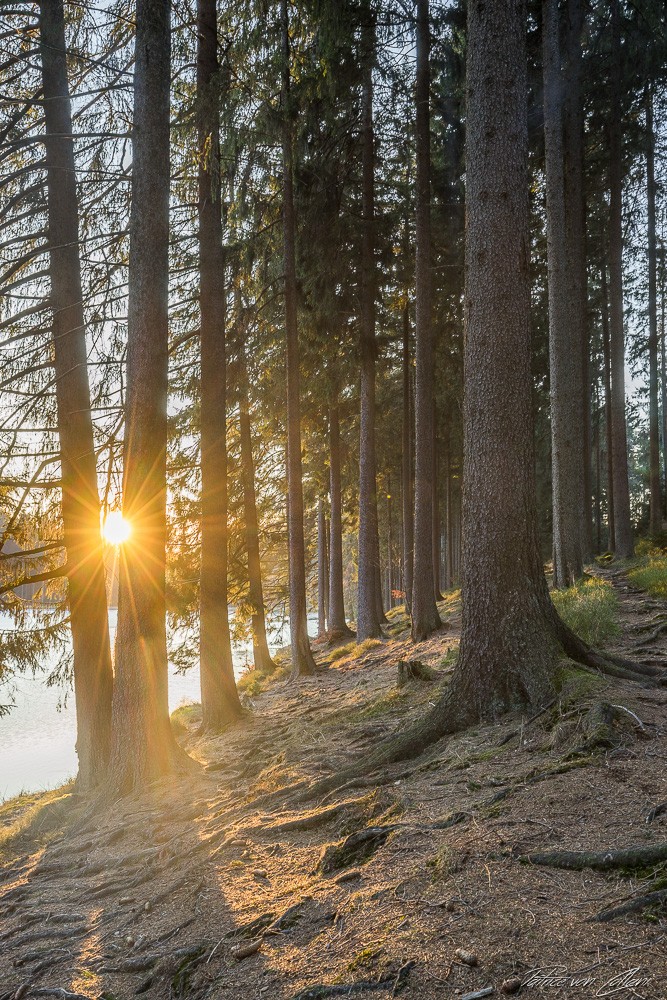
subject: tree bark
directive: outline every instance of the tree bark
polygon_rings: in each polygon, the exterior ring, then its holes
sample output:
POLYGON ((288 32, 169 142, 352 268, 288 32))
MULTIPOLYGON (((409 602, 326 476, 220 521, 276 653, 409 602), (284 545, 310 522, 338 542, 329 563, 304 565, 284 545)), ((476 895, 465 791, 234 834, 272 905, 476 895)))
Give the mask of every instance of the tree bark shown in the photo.
POLYGON ((68 597, 72 635, 79 767, 77 789, 86 792, 100 784, 105 777, 110 747, 112 688, 113 684, 102 539, 100 532, 100 509, 90 399, 79 251, 79 231, 71 112, 66 59, 63 0, 42 0, 40 7, 40 39, 44 100, 51 292, 53 315, 53 357, 56 380, 55 388, 61 456, 62 512, 67 559, 68 597))
POLYGON ((402 558, 403 562, 403 584, 406 610, 410 614, 413 582, 414 532, 414 497, 412 471, 413 429, 411 394, 410 331, 409 311, 407 301, 403 309, 402 383, 403 390, 402 405, 402 435, 401 480, 403 536, 402 558))
POLYGON ((583 389, 580 366, 572 361, 581 355, 581 322, 577 323, 579 302, 572 306, 572 285, 575 280, 575 270, 568 256, 563 159, 563 108, 559 32, 558 0, 543 0, 542 15, 544 88, 543 93, 546 181, 549 312, 550 398, 551 402, 554 583, 555 587, 569 587, 582 575, 582 459, 583 453, 581 407, 583 389))
POLYGON ((658 350, 656 221, 655 142, 653 119, 653 100, 651 88, 646 86, 646 153, 647 187, 648 273, 648 308, 649 330, 648 346, 649 362, 649 437, 650 533, 654 537, 658 535, 662 526, 662 506, 660 468, 660 454, 658 350))
POLYGON ((605 403, 605 429, 607 460, 607 523, 608 533, 607 546, 610 551, 614 550, 614 495, 613 450, 612 396, 611 385, 611 356, 608 307, 608 294, 606 272, 606 263, 603 259, 601 270, 601 318, 603 342, 604 387, 605 403))
POLYGON ((290 99, 290 54, 288 0, 281 0, 282 32, 283 188, 283 233, 287 400, 287 489, 289 564, 290 622, 292 664, 292 678, 316 673, 317 669, 310 646, 307 629, 303 490, 302 473, 300 409, 300 369, 297 310, 296 257, 296 230, 293 188, 293 154, 290 99))
POLYGON ((433 369, 434 359, 431 294, 430 173, 430 33, 428 0, 417 0, 417 57, 415 94, 416 110, 416 242, 415 415, 415 504, 414 527, 414 570, 411 609, 411 634, 414 642, 423 641, 441 625, 434 593, 433 536, 433 369))
POLYGON ((328 627, 330 640, 335 640, 353 635, 346 622, 345 614, 343 580, 342 533, 342 498, 341 475, 340 426, 339 411, 337 402, 330 408, 329 415, 330 490, 330 539, 329 562, 329 598, 328 627))
POLYGON ((612 382, 612 444, 613 452, 615 553, 620 558, 630 558, 634 550, 630 505, 625 404, 625 370, 622 256, 623 243, 622 220, 622 137, 621 94, 622 80, 619 0, 611 0, 612 41, 612 63, 611 104, 609 124, 609 177, 610 199, 609 235, 610 299, 610 339, 612 382))
POLYGON ((375 292, 376 280, 374 254, 375 230, 373 97, 372 75, 375 49, 375 29, 370 8, 366 12, 362 33, 364 71, 362 97, 362 214, 361 305, 360 443, 357 638, 360 643, 364 639, 381 637, 382 614, 377 499, 377 474, 375 432, 376 388, 375 375, 377 347, 375 333, 375 292))
POLYGON ((512 708, 542 706, 553 699, 556 667, 563 653, 587 665, 639 680, 653 668, 632 664, 622 667, 594 652, 563 624, 551 603, 538 547, 533 437, 530 307, 526 33, 526 10, 523 2, 468 0, 467 68, 465 341, 463 531, 463 610, 460 652, 449 687, 429 713, 364 757, 364 762, 312 784, 300 797, 313 798, 359 775, 416 755, 442 737, 512 708))
POLYGON ((121 552, 118 619, 113 704, 110 796, 132 791, 170 772, 181 757, 169 722, 165 587, 167 404, 168 371, 168 318, 170 33, 170 0, 138 0, 136 14, 136 48, 134 93, 132 196, 130 222, 128 324, 123 493, 123 512, 132 525, 132 536, 121 552))
POLYGON ((580 390, 579 409, 581 428, 579 435, 581 454, 581 470, 578 494, 582 561, 586 562, 592 557, 592 530, 591 507, 592 492, 591 411, 589 363, 587 267, 586 260, 586 217, 583 102, 582 97, 582 34, 584 26, 584 12, 582 0, 567 0, 566 63, 564 102, 564 134, 565 233, 570 274, 571 321, 573 325, 573 341, 578 347, 581 364, 575 371, 580 390))
POLYGON ((327 617, 326 582, 328 574, 327 557, 326 521, 323 498, 318 498, 317 539, 318 583, 318 638, 326 637, 327 629, 327 617))
POLYGON ((253 661, 255 669, 263 673, 271 673, 276 666, 270 654, 267 639, 259 540, 259 525, 257 511, 252 436, 249 402, 248 381, 245 353, 245 346, 242 342, 239 351, 239 426, 243 488, 245 529, 248 563, 249 601, 251 608, 251 620, 253 651, 253 661))
POLYGON ((202 729, 209 732, 219 732, 242 715, 234 674, 228 613, 228 564, 226 402, 226 351, 225 334, 226 316, 225 269, 222 224, 222 196, 219 125, 220 99, 216 0, 197 0, 197 62, 199 226, 201 377, 201 471, 202 493, 200 599, 200 662, 202 729))
POLYGON ((432 422, 433 438, 432 506, 432 537, 434 596, 436 602, 443 599, 440 587, 441 583, 441 522, 439 480, 439 467, 437 441, 437 418, 435 397, 433 403, 433 418, 432 422))

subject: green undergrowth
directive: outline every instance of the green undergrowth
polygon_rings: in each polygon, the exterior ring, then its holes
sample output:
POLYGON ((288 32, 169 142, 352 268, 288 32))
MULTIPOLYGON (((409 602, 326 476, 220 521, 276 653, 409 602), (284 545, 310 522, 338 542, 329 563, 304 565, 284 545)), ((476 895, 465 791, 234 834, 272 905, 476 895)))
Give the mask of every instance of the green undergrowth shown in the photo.
POLYGON ((29 843, 41 843, 62 828, 76 807, 73 793, 74 781, 50 791, 19 795, 0 805, 0 862, 8 862, 29 843))
POLYGON ((634 560, 634 564, 627 574, 629 581, 635 586, 645 591, 650 595, 659 599, 667 600, 667 553, 661 550, 654 549, 634 560))
POLYGON ((610 582, 596 578, 587 578, 577 582, 574 586, 563 590, 553 590, 552 595, 555 606, 564 622, 581 638, 590 645, 599 646, 619 634, 620 629, 617 620, 618 599, 610 582))
POLYGON ((330 662, 345 658, 359 658, 372 649, 382 645, 382 641, 379 639, 370 638, 358 643, 354 640, 348 643, 338 647, 333 650, 329 657, 330 662))
POLYGON ((249 697, 255 697, 264 691, 275 682, 286 680, 290 672, 283 660, 276 655, 274 659, 277 668, 266 671, 261 671, 252 667, 244 671, 237 681, 237 687, 240 693, 245 694, 249 697))
POLYGON ((202 718, 201 705, 197 703, 188 703, 180 706, 171 713, 170 719, 172 731, 177 738, 189 734, 193 728, 201 724, 202 718))

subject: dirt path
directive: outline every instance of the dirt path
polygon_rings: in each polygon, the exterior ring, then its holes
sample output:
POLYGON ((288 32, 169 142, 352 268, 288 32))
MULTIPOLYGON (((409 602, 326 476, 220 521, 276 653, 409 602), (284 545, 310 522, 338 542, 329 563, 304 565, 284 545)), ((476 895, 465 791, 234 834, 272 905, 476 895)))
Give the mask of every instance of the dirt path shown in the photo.
MULTIPOLYGON (((274 687, 256 699, 246 723, 217 740, 188 739, 190 750, 210 768, 197 779, 158 786, 148 799, 128 799, 112 812, 85 820, 81 803, 67 799, 74 828, 41 848, 27 846, 0 874, 0 999, 36 996, 128 998, 133 996, 289 1000, 341 995, 419 998, 461 997, 513 980, 524 981, 521 996, 591 997, 615 976, 628 974, 635 993, 625 988, 614 995, 663 999, 667 994, 667 922, 663 909, 598 923, 595 915, 656 881, 648 872, 613 873, 557 871, 519 862, 519 857, 545 848, 602 849, 667 841, 667 812, 650 813, 667 800, 666 690, 614 681, 579 671, 567 672, 559 700, 535 722, 513 717, 442 743, 415 762, 387 770, 370 785, 343 789, 310 809, 290 810, 275 790, 343 766, 412 714, 423 712, 445 681, 458 635, 459 607, 450 601, 447 629, 419 649, 420 658, 443 673, 442 681, 396 686, 396 660, 415 656, 406 631, 397 620, 393 638, 357 660, 343 658, 321 679, 274 687), (591 743, 589 715, 600 702, 621 706, 609 745, 591 743), (565 986, 547 986, 531 969, 564 967, 565 986), (583 986, 569 983, 574 975, 593 981, 583 986)), ((623 579, 603 570, 620 592, 622 632, 616 647, 626 655, 667 608, 626 589, 623 579)), ((652 640, 650 656, 667 656, 667 633, 652 640)))

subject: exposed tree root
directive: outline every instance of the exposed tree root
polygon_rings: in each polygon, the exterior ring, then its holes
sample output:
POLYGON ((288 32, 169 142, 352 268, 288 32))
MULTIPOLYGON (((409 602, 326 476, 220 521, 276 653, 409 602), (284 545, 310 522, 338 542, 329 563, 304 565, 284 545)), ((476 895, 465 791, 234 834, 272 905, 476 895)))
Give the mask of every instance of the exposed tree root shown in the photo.
POLYGON ((349 799, 318 811, 304 814, 293 819, 269 826, 257 827, 258 830, 272 834, 314 829, 329 822, 342 812, 366 801, 364 797, 354 799, 349 799))
POLYGON ((620 868, 631 869, 649 867, 667 860, 667 843, 646 846, 635 846, 618 850, 583 852, 555 851, 522 856, 519 860, 526 863, 577 871, 589 868, 599 871, 607 871, 620 868))
POLYGON ((325 874, 331 874, 339 871, 344 868, 356 865, 368 859, 385 843, 389 836, 397 827, 395 824, 386 826, 370 827, 353 833, 340 843, 328 846, 324 849, 318 865, 318 870, 325 874))
POLYGON ((374 981, 360 981, 349 984, 318 984, 300 991, 292 996, 290 1000, 325 1000, 330 997, 345 996, 359 992, 373 992, 391 988, 393 996, 397 996, 407 981, 410 973, 415 964, 414 960, 404 964, 397 972, 374 981))
POLYGON ((667 903, 667 889, 662 889, 631 899, 616 907, 604 910, 591 919, 597 922, 606 922, 631 913, 638 912, 651 906, 667 903))

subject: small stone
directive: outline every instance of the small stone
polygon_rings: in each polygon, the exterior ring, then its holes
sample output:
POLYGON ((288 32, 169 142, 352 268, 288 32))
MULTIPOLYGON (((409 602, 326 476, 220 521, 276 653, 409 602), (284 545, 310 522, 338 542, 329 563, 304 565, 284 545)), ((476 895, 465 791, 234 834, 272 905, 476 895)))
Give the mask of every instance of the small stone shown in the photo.
POLYGON ((259 869, 254 869, 252 873, 255 878, 266 879, 268 878, 268 873, 265 869, 257 868, 259 869))
POLYGON ((478 959, 476 955, 464 949, 460 948, 455 951, 455 954, 463 964, 474 967, 479 964, 478 959))
POLYGON ((445 907, 446 911, 452 913, 457 911, 457 904, 452 898, 445 903, 445 907))
POLYGON ((125 939, 125 943, 130 947, 134 945, 135 941, 131 936, 126 936, 125 939))
POLYGON ((521 987, 522 983, 521 979, 515 977, 504 981, 501 985, 501 994, 510 995, 517 993, 521 987))
POLYGON ((144 904, 144 908, 145 912, 151 912, 152 908, 152 904, 148 901, 144 904))

